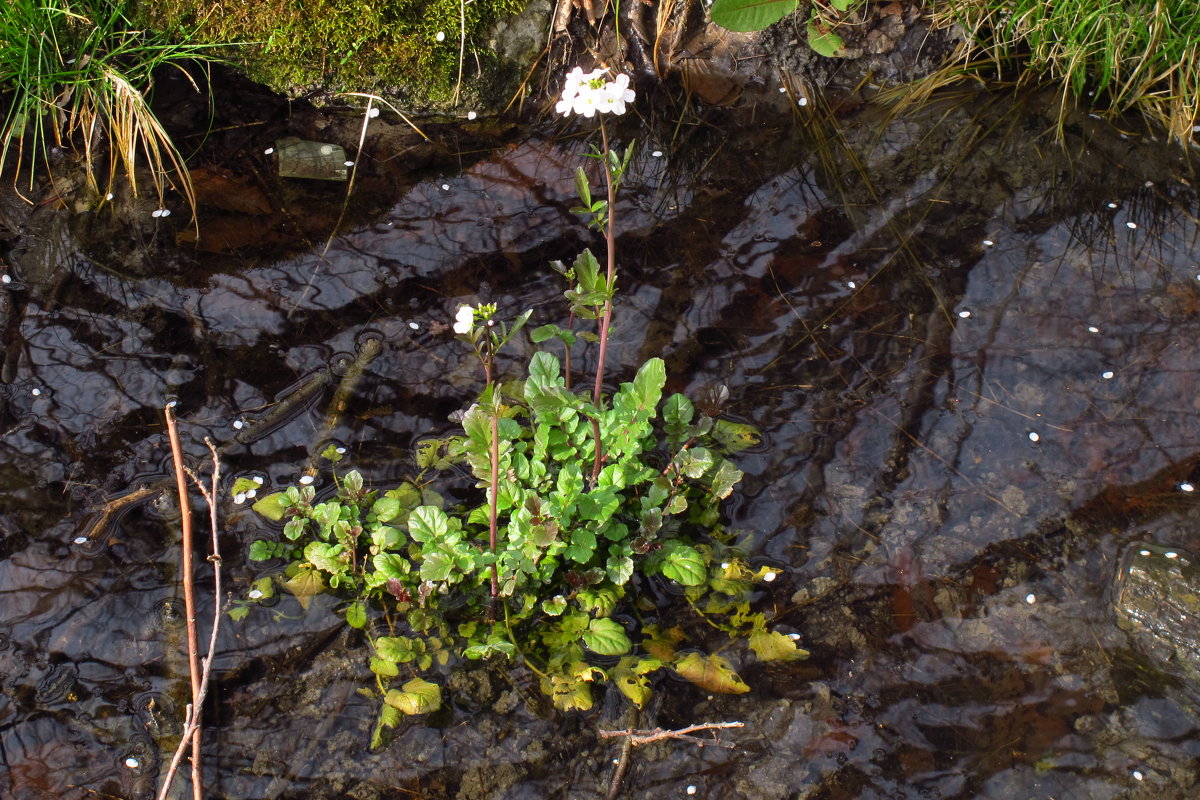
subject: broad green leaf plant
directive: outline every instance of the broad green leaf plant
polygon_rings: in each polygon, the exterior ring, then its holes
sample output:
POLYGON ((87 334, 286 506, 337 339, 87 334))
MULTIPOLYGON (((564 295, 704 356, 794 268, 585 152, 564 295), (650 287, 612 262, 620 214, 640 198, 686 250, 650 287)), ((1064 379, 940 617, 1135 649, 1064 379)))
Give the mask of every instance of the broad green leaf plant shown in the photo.
MULTIPOLYGON (((713 23, 732 31, 747 32, 762 30, 776 23, 799 8, 799 0, 713 0, 710 13, 713 23)), ((826 57, 841 57, 845 51, 845 42, 836 30, 856 8, 864 4, 865 0, 813 0, 806 28, 809 46, 816 54, 826 57)))
MULTIPOLYGON (((751 608, 753 590, 779 573, 770 567, 755 569, 721 522, 720 506, 743 476, 727 456, 758 441, 753 428, 717 418, 717 408, 699 407, 681 393, 664 397, 664 360, 652 357, 610 395, 604 394, 603 365, 616 290, 614 193, 633 156, 632 144, 621 154, 609 150, 602 123, 604 150, 593 154, 604 166, 607 200, 594 200, 585 171, 576 173, 580 209, 607 238, 607 269, 586 249, 571 266, 554 265, 568 280, 569 320, 595 320, 595 332, 548 324, 531 330, 535 351, 523 380, 501 381, 495 357, 531 318, 528 310, 506 324, 493 305, 459 306, 452 329, 480 361, 484 389, 461 417, 462 433, 417 445, 415 477, 386 492, 368 488, 357 471, 338 472, 332 448, 334 495, 320 498, 311 486, 293 486, 257 501, 255 510, 284 524, 278 536, 251 544, 251 559, 282 559, 287 565, 279 581, 303 604, 322 591, 344 597, 346 621, 366 635, 382 708, 374 744, 406 714, 424 714, 442 703, 434 673, 454 657, 516 659, 539 676, 541 689, 561 711, 590 709, 594 684, 609 682, 639 707, 648 701, 653 673, 668 669, 712 692, 748 692, 728 659, 685 649, 684 625, 664 626, 645 590, 654 581, 675 589, 699 618, 747 645, 762 660, 785 660, 806 656, 791 636, 770 629, 765 615, 751 608), (468 469, 480 494, 467 505, 448 506, 430 486, 458 464, 468 469), (581 340, 597 346, 597 373, 590 392, 570 385, 571 348, 581 340)), ((574 71, 559 107, 566 114, 620 113, 632 98, 625 75, 608 82, 601 72, 574 71)), ((245 600, 233 610, 243 617, 250 608, 245 600)), ((251 594, 270 591, 259 580, 251 594)))

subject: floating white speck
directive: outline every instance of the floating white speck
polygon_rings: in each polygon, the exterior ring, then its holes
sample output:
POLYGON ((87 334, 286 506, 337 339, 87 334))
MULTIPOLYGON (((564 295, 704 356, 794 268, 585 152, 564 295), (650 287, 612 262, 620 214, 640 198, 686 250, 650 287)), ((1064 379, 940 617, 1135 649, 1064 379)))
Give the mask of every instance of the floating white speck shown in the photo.
POLYGON ((466 118, 470 121, 476 120, 478 115, 476 111, 469 111, 466 118))
POLYGON ((786 87, 783 87, 781 86, 778 91, 781 93, 786 93, 787 91, 786 87))
POLYGON ((264 154, 266 155, 270 155, 274 153, 275 152, 273 147, 269 147, 264 150, 264 154))
POLYGON ((232 427, 236 430, 241 430, 244 426, 244 422, 241 420, 236 420, 232 423, 232 427))
POLYGON ((78 536, 72 541, 76 544, 84 544, 89 541, 88 537, 84 536, 78 536))
POLYGON ((1180 490, 1186 492, 1192 492, 1195 490, 1195 486, 1189 482, 1182 482, 1178 485, 1180 490))
POLYGON ((801 96, 797 101, 798 106, 803 107, 808 104, 808 98, 801 96))
POLYGON ((619 764, 619 758, 613 758, 612 761, 613 764, 619 764))
POLYGON ((1125 223, 1127 228, 1132 229, 1137 229, 1138 226, 1136 222, 1130 221, 1129 221, 1125 223))
POLYGON ((1107 202, 1107 207, 1111 209, 1116 209, 1118 206, 1118 204, 1114 202, 1109 202, 1108 204, 1107 202))
POLYGON ((248 597, 251 599, 260 599, 263 595, 262 591, 258 589, 253 589, 248 592, 248 597))
POLYGON ((413 330, 419 330, 420 326, 417 322, 409 322, 408 327, 413 330))
POLYGON ((652 151, 651 156, 655 158, 661 158, 663 155, 663 151, 655 149, 657 150, 652 151))
POLYGON ((0 283, 9 284, 12 282, 11 276, 6 273, 1 275, 0 276, 0 283))
POLYGON ((794 641, 801 639, 800 638, 800 634, 796 633, 790 633, 792 634, 788 634, 788 638, 794 641))
POLYGON ((340 455, 345 454, 347 451, 345 447, 343 446, 337 446, 339 447, 335 448, 335 452, 339 454, 340 455))
POLYGON ((233 501, 235 505, 240 505, 245 503, 246 499, 246 494, 243 492, 239 492, 234 496, 233 501))
POLYGON ((1169 559, 1173 559, 1178 558, 1178 553, 1174 551, 1168 551, 1164 553, 1164 557, 1169 559))
POLYGON ((438 42, 442 42, 446 39, 446 35, 444 31, 438 31, 435 36, 435 40, 438 42))
POLYGON ((972 314, 972 311, 968 309, 963 309, 958 312, 958 316, 963 319, 971 318, 972 314))
POLYGON ((1091 333, 1095 334, 1100 332, 1100 329, 1096 326, 1092 325, 1094 326, 1088 326, 1087 330, 1091 333))
POLYGON ((691 795, 695 795, 697 792, 697 787, 694 785, 690 785, 686 787, 686 794, 691 795))
POLYGON ((1110 370, 1102 372, 1101 377, 1106 380, 1110 380, 1114 377, 1115 373, 1110 370))
POLYGON ((1143 773, 1139 770, 1134 769, 1131 774, 1133 778, 1137 781, 1143 781, 1144 777, 1143 773))
POLYGON ((170 400, 166 405, 170 408, 174 408, 177 406, 178 402, 177 400, 170 400))
POLYGON ((251 477, 253 481, 260 486, 264 484, 265 480, 263 476, 256 476, 251 477))
POLYGON ((136 757, 130 756, 124 760, 125 766, 131 769, 136 769, 141 766, 139 761, 136 757))
POLYGON ((986 239, 982 241, 982 243, 985 247, 990 247, 994 246, 994 241, 989 239, 986 239))
POLYGON ((731 565, 730 562, 722 562, 721 565, 721 569, 725 570, 729 569, 731 565))
POLYGON ((349 160, 347 160, 343 162, 345 167, 353 167, 355 163, 356 162, 349 160))
POLYGON ((1036 603, 1036 595, 1033 593, 1029 593, 1024 598, 1026 603, 1031 605, 1036 603))
POLYGON ((710 694, 710 695, 707 696, 707 700, 710 701, 714 700, 714 696, 710 694))
POLYGON ((250 489, 245 492, 246 499, 255 499, 257 494, 257 489, 250 489))
POLYGON ((1139 555, 1144 556, 1142 557, 1147 557, 1151 555, 1151 551, 1146 549, 1141 549, 1143 550, 1139 550, 1139 555))
POLYGON ((111 201, 114 197, 113 193, 110 192, 105 195, 105 200, 107 201, 111 201))
POLYGON ((368 113, 368 118, 377 118, 380 114, 380 109, 376 107, 372 107, 368 113))
POLYGON ((1040 441, 1040 435, 1035 431, 1031 431, 1028 435, 1029 440, 1036 443, 1036 442, 1040 441))
POLYGON ((1154 182, 1149 180, 1148 180, 1144 182, 1144 187, 1147 188, 1151 188, 1154 186, 1154 182))
POLYGON ((151 218, 158 218, 162 216, 162 209, 157 209, 151 212, 151 218))
POLYGON ((853 289, 857 288, 857 285, 855 281, 848 281, 847 284, 848 288, 853 289))
POLYGON ((314 477, 310 475, 302 475, 298 481, 301 485, 308 485, 313 483, 314 477))
POLYGON ((41 389, 36 387, 32 389, 31 390, 31 394, 36 397, 36 396, 40 396, 42 393, 41 389))
POLYGON ((774 572, 768 572, 763 575, 763 582, 771 582, 775 580, 778 574, 774 572))
POLYGON ((441 190, 447 191, 450 189, 450 185, 445 183, 444 182, 441 186, 441 190))

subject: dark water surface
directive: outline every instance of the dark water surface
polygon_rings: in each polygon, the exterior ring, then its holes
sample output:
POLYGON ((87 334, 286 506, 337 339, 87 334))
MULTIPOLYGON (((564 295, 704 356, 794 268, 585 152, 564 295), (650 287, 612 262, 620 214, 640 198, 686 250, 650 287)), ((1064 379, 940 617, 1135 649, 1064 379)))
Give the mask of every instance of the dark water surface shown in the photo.
MULTIPOLYGON (((1061 145, 1048 135, 1053 110, 973 94, 897 119, 868 109, 837 130, 808 119, 644 138, 620 203, 622 275, 609 375, 625 379, 648 356, 666 358, 670 388, 697 396, 726 384, 731 415, 761 427, 764 443, 738 457, 747 478, 727 507, 732 528, 754 532, 755 558, 785 568, 760 605, 801 636, 813 658, 784 666, 756 664, 739 645, 724 651, 755 691, 728 698, 664 679, 644 727, 745 720, 730 749, 668 742, 635 751, 623 796, 641 798, 1094 798, 1195 796, 1200 739, 1190 695, 1143 659, 1115 625, 1108 592, 1123 545, 1142 538, 1200 551, 1191 481, 1200 479, 1200 207, 1185 168, 1165 146, 1075 120, 1061 145)), ((396 198, 387 214, 333 241, 331 248, 187 281, 124 277, 63 241, 19 246, 5 294, 5 384, 0 451, 0 796, 19 800, 152 797, 187 695, 176 521, 156 491, 102 516, 105 503, 169 474, 161 406, 176 397, 186 451, 200 464, 204 436, 223 446, 226 478, 260 475, 268 488, 297 480, 316 440, 338 440, 370 481, 395 482, 411 471, 414 439, 440 431, 477 388, 477 364, 446 329, 459 302, 495 301, 507 316, 532 306, 536 322, 562 322, 561 284, 547 261, 571 258, 591 236, 570 209, 582 143, 530 137, 458 174, 430 178, 396 198), (344 368, 370 337, 384 341, 335 428, 325 431, 326 407, 344 368), (52 291, 26 277, 48 252, 72 270, 52 291), (275 418, 271 404, 299 393, 306 398, 275 418)), ((419 723, 404 723, 389 749, 367 750, 376 705, 355 691, 369 682, 362 648, 323 597, 305 614, 290 595, 221 629, 213 700, 206 718, 206 790, 217 798, 594 798, 606 794, 618 746, 597 739, 596 728, 623 724, 613 698, 589 714, 547 714, 528 675, 472 665, 448 681, 448 708, 419 723)), ((261 567, 244 559, 258 522, 249 510, 224 502, 225 585, 240 599, 261 567)), ((530 351, 517 343, 503 368, 514 374, 530 351)), ((205 566, 201 608, 212 600, 205 566)))

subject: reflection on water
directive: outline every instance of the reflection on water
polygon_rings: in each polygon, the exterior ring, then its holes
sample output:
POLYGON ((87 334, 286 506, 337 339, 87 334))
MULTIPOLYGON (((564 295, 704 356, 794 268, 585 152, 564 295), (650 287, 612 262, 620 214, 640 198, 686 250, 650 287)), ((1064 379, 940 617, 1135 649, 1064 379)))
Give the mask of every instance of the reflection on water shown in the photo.
MULTIPOLYGON (((621 202, 623 277, 609 364, 614 380, 653 354, 666 358, 671 387, 694 395, 728 384, 731 414, 762 427, 765 443, 741 456, 745 491, 728 506, 735 527, 754 533, 755 555, 787 569, 761 606, 801 633, 814 659, 787 666, 757 664, 727 650, 756 692, 728 699, 677 684, 643 720, 648 728, 741 718, 736 749, 672 746, 637 754, 625 783, 629 797, 785 798, 1186 796, 1200 745, 1187 696, 1156 677, 1114 623, 1107 591, 1124 542, 1152 538, 1198 550, 1193 497, 1179 486, 1200 477, 1196 390, 1200 371, 1200 203, 1164 153, 1100 129, 1070 129, 1064 148, 1040 136, 1047 118, 979 97, 898 119, 868 109, 835 137, 810 121, 695 135, 695 142, 643 146, 621 202)), ((583 145, 530 139, 459 174, 418 183, 377 220, 335 240, 330 250, 204 278, 196 285, 119 277, 78 257, 70 278, 48 294, 32 283, 8 288, 0 470, 0 684, 0 793, 16 798, 150 797, 187 690, 172 614, 177 597, 176 539, 168 507, 153 501, 167 461, 159 408, 176 396, 189 455, 200 461, 206 436, 223 445, 226 475, 262 474, 270 486, 294 481, 307 464, 340 363, 374 335, 386 343, 331 435, 371 479, 393 482, 409 471, 408 448, 473 395, 477 368, 446 330, 457 303, 487 300, 548 322, 561 317, 560 282, 546 262, 572 256, 590 235, 574 214, 571 177, 583 145), (149 491, 105 516, 104 503, 141 485, 149 491)), ((305 614, 287 597, 221 632, 217 699, 208 722, 206 778, 212 797, 588 797, 605 795, 614 751, 596 738, 597 718, 540 716, 527 679, 473 666, 449 679, 450 710, 402 729, 390 749, 366 752, 375 706, 354 691, 366 683, 359 641, 345 635, 327 597, 305 614)), ((255 519, 230 504, 223 544, 230 582, 241 590, 255 573, 243 558, 255 519)), ((528 354, 515 346, 503 368, 513 372, 528 354)))

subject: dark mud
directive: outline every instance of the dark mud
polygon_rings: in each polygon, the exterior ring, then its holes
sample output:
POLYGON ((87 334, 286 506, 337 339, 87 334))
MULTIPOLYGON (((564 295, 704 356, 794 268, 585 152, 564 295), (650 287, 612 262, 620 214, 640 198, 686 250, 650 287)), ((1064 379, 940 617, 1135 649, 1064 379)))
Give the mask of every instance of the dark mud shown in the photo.
MULTIPOLYGON (((739 644, 724 650, 755 691, 725 698, 665 679, 639 724, 671 728, 704 721, 745 720, 730 749, 663 743, 636 750, 622 796, 634 798, 1189 797, 1196 790, 1197 718, 1185 693, 1138 652, 1113 618, 1109 589, 1123 545, 1138 538, 1199 550, 1194 493, 1200 448, 1195 389, 1200 371, 1200 207, 1186 164, 1152 139, 1128 139, 1080 114, 1056 142, 1053 102, 966 93, 901 117, 873 107, 830 124, 811 109, 743 126, 689 116, 679 128, 623 130, 640 148, 620 205, 622 277, 609 369, 622 378, 651 354, 666 358, 672 389, 697 395, 726 384, 731 415, 761 427, 764 443, 739 457, 747 479, 727 510, 732 527, 753 534, 755 558, 784 570, 757 603, 814 652, 809 662, 757 665, 739 644)), ((413 470, 410 447, 474 395, 477 368, 446 331, 457 303, 487 300, 547 323, 562 318, 561 284, 546 263, 596 241, 574 214, 571 178, 586 141, 491 128, 439 129, 431 145, 392 121, 355 158, 364 168, 336 237, 345 188, 273 179, 263 152, 279 134, 356 145, 361 120, 285 105, 209 136, 217 188, 202 206, 199 251, 182 208, 165 220, 128 198, 79 215, 68 192, 11 221, 6 247, 0 486, 0 751, 3 793, 19 798, 150 797, 187 690, 178 636, 178 543, 169 503, 153 503, 154 490, 104 515, 110 501, 168 476, 161 406, 175 397, 188 456, 200 464, 206 435, 224 448, 225 473, 285 486, 307 467, 316 438, 337 439, 370 481, 395 482, 413 470), (324 413, 339 370, 368 337, 385 342, 331 432, 324 413)), ((471 665, 447 677, 447 708, 404 725, 386 750, 367 750, 375 706, 355 690, 368 682, 362 646, 322 597, 305 613, 290 596, 222 629, 214 700, 206 719, 206 783, 213 798, 603 798, 619 749, 596 733, 631 721, 615 696, 589 714, 551 714, 523 670, 471 665)), ((243 506, 225 503, 222 547, 235 597, 262 571, 244 556, 259 522, 243 506)), ((661 615, 700 632, 686 609, 667 605, 661 615)), ((516 346, 502 369, 515 373, 527 353, 516 346)))

